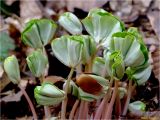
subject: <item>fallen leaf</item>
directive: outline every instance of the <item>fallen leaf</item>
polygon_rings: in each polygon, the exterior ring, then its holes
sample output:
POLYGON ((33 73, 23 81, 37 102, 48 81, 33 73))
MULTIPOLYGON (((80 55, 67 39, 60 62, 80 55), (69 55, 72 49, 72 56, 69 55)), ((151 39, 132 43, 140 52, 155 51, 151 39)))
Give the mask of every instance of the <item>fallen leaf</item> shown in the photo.
POLYGON ((110 0, 66 0, 66 4, 69 11, 74 11, 74 8, 78 8, 84 10, 84 11, 88 11, 93 8, 97 7, 101 7, 110 0))
POLYGON ((158 48, 155 50, 156 51, 152 53, 153 65, 153 71, 155 75, 155 76, 159 81, 160 83, 160 48, 158 48))
POLYGON ((32 1, 28 0, 30 1, 26 0, 21 0, 20 3, 20 15, 24 22, 25 23, 32 19, 37 19, 42 17, 42 12, 39 7, 36 3, 36 0, 30 0, 32 1))
POLYGON ((18 93, 9 94, 9 95, 1 98, 0 101, 0 102, 4 101, 2 102, 15 102, 16 100, 16 102, 20 101, 23 94, 20 90, 18 93))
POLYGON ((55 83, 60 81, 64 82, 64 78, 63 78, 59 76, 49 76, 45 78, 44 81, 46 82, 50 82, 54 84, 55 83))
POLYGON ((151 11, 147 13, 147 16, 149 19, 153 29, 155 32, 160 42, 160 11, 151 11))

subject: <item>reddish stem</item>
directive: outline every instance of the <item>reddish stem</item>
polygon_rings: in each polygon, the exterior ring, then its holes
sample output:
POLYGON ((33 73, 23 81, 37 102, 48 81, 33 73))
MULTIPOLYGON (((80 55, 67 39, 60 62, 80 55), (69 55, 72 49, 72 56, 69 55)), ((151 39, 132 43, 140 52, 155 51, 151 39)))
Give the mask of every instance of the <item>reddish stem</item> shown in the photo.
POLYGON ((22 92, 26 99, 30 107, 31 111, 33 115, 33 119, 36 120, 38 119, 37 116, 35 109, 32 102, 29 97, 28 95, 22 86, 19 84, 18 86, 22 92))
POLYGON ((79 103, 79 100, 76 100, 76 102, 74 104, 69 116, 69 119, 73 119, 75 113, 79 103))
POLYGON ((121 104, 120 100, 119 91, 117 94, 115 106, 115 112, 117 117, 118 115, 118 119, 121 113, 121 104))
POLYGON ((127 96, 127 98, 124 106, 122 115, 125 116, 127 114, 128 106, 130 101, 132 90, 132 80, 129 80, 129 86, 127 96))
POLYGON ((104 119, 111 119, 113 107, 116 97, 118 90, 118 82, 120 81, 116 80, 115 79, 115 84, 113 93, 110 103, 109 103, 107 111, 104 117, 104 119))

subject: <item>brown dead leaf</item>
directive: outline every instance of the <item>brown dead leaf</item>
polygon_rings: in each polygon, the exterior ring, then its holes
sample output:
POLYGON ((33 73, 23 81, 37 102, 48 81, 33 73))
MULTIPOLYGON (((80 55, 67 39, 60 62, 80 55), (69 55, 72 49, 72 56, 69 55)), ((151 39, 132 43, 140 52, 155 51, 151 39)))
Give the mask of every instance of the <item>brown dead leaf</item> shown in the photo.
POLYGON ((74 8, 79 8, 85 11, 88 11, 93 8, 97 7, 101 7, 110 0, 66 0, 67 7, 69 11, 74 11, 74 8))
POLYGON ((23 94, 22 91, 20 91, 17 93, 10 94, 6 96, 1 98, 0 101, 0 102, 4 101, 5 102, 15 102, 16 100, 16 102, 20 101, 23 94))
POLYGON ((38 18, 37 19, 42 17, 42 12, 39 7, 36 3, 36 0, 30 0, 32 1, 28 0, 21 0, 20 3, 20 15, 23 20, 25 23, 32 19, 38 18))
POLYGON ((6 75, 7 74, 3 74, 2 80, 1 78, 0 81, 0 92, 11 82, 6 75))
POLYGON ((54 84, 55 83, 61 81, 63 82, 64 80, 65 79, 59 76, 49 76, 45 78, 44 82, 50 82, 54 84))
POLYGON ((153 29, 155 32, 160 42, 160 11, 151 11, 147 13, 147 16, 149 19, 153 29))
POLYGON ((153 71, 155 75, 155 76, 159 81, 160 83, 160 48, 158 48, 155 50, 156 51, 152 53, 152 57, 154 65, 153 63, 153 71))

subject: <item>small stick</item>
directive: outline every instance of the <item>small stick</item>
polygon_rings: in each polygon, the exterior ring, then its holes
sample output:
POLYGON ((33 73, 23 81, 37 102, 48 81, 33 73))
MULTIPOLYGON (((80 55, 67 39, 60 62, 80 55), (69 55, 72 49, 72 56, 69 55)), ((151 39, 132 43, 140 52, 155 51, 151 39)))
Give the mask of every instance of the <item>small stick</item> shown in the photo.
POLYGON ((37 116, 35 109, 32 102, 29 97, 28 95, 22 86, 19 84, 18 86, 22 92, 26 99, 30 107, 31 111, 33 115, 33 119, 36 120, 38 119, 37 116))

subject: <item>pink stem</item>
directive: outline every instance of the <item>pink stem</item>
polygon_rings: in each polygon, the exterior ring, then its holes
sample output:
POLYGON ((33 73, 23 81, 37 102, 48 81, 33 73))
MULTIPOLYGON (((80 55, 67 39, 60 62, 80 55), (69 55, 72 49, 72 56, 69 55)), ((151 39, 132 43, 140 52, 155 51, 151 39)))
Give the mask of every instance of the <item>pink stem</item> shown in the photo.
POLYGON ((78 119, 79 113, 79 108, 77 108, 74 118, 75 120, 78 119))
POLYGON ((69 116, 69 119, 73 119, 75 113, 79 103, 79 100, 76 100, 76 102, 74 104, 69 116))
POLYGON ((121 113, 121 105, 119 93, 118 91, 117 96, 115 106, 115 112, 117 117, 118 115, 118 119, 121 113))
POLYGON ((31 111, 33 115, 34 120, 37 120, 38 119, 37 116, 35 109, 32 102, 29 97, 28 95, 22 86, 19 84, 18 86, 22 92, 26 99, 30 107, 31 111))
POLYGON ((107 98, 107 96, 105 96, 105 97, 102 101, 96 112, 94 119, 100 119, 101 116, 106 102, 107 98))
POLYGON ((84 102, 85 101, 81 100, 79 111, 79 114, 78 119, 82 119, 83 115, 82 117, 83 114, 84 102))
POLYGON ((84 119, 88 119, 88 101, 84 101, 84 112, 83 110, 84 119))
POLYGON ((104 120, 105 119, 111 119, 113 107, 116 97, 118 90, 118 82, 120 81, 116 80, 115 81, 115 85, 112 97, 110 102, 108 106, 107 112, 106 112, 104 120))
POLYGON ((125 116, 127 114, 128 106, 130 101, 132 89, 132 80, 129 80, 129 85, 127 97, 124 107, 122 115, 125 116))

